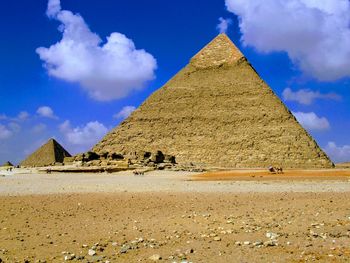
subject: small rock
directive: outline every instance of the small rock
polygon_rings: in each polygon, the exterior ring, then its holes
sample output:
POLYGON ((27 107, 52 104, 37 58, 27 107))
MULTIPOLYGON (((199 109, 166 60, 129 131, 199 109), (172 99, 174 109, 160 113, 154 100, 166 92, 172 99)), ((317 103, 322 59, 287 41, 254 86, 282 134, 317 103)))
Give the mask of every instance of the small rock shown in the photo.
POLYGON ((261 241, 256 241, 258 242, 254 242, 253 245, 257 247, 264 245, 263 244, 263 242, 261 241))
POLYGON ((96 251, 92 249, 89 249, 88 254, 90 256, 92 256, 96 255, 96 251))
POLYGON ((277 246, 278 245, 276 241, 277 240, 272 240, 264 242, 264 245, 268 247, 275 246, 277 246))
POLYGON ((69 255, 65 255, 64 258, 65 261, 69 261, 74 259, 75 257, 75 255, 73 254, 69 255))
POLYGON ((123 254, 127 253, 129 249, 128 247, 124 246, 120 249, 120 253, 123 254))
POLYGON ((162 259, 162 258, 159 254, 155 254, 151 256, 150 255, 149 260, 154 261, 158 261, 162 259))
POLYGON ((277 239, 278 235, 278 234, 270 232, 267 232, 266 235, 267 238, 273 239, 277 239))
POLYGON ((219 237, 214 237, 213 240, 216 241, 221 241, 221 238, 219 237))
POLYGON ((250 245, 250 241, 244 241, 244 243, 242 244, 246 245, 250 245))

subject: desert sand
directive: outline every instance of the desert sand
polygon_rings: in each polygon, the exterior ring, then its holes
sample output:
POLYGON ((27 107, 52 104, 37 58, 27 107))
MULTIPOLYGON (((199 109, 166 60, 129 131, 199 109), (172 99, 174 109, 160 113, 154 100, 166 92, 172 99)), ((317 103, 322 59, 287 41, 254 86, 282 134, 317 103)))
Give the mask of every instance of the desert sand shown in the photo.
POLYGON ((5 262, 66 262, 151 262, 157 259, 161 262, 300 262, 316 260, 323 262, 350 262, 350 178, 348 170, 315 171, 288 171, 283 175, 269 175, 262 171, 243 170, 239 171, 204 174, 160 171, 148 173, 143 176, 133 176, 131 171, 112 174, 41 174, 25 172, 0 177, 0 258, 5 262))

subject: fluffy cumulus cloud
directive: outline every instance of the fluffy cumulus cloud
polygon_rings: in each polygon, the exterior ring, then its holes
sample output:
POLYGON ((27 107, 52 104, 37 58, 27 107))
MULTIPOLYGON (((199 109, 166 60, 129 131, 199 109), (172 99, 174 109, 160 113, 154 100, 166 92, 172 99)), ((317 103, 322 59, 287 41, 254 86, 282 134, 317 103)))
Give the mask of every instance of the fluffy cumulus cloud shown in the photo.
POLYGON ((51 18, 58 20, 61 24, 59 28, 62 33, 62 39, 57 43, 48 48, 42 47, 38 48, 37 52, 44 63, 49 75, 70 82, 79 83, 88 93, 92 98, 102 101, 106 101, 124 97, 134 90, 138 90, 143 88, 147 82, 155 78, 154 72, 157 67, 156 59, 144 50, 140 50, 136 49, 134 42, 123 34, 115 32, 110 35, 104 44, 102 40, 97 34, 92 32, 82 17, 67 10, 61 10, 60 0, 49 0, 47 15, 51 18))
POLYGON ((302 112, 293 112, 293 114, 301 125, 307 130, 312 131, 324 131, 330 129, 330 124, 327 118, 318 116, 313 112, 306 113, 302 112))
POLYGON ((113 116, 116 119, 126 119, 132 112, 136 110, 136 107, 132 106, 126 106, 122 108, 122 110, 113 116))
POLYGON ((246 45, 253 46, 259 51, 264 52, 283 51, 287 52, 292 61, 298 65, 303 72, 321 81, 331 81, 350 76, 350 2, 347 0, 323 0, 323 1, 311 0, 226 0, 227 9, 239 17, 240 25, 240 29, 242 33, 242 42, 246 45))
POLYGON ((290 88, 286 88, 283 92, 282 95, 284 100, 287 101, 295 101, 301 104, 307 105, 311 105, 315 100, 320 99, 333 100, 337 100, 337 101, 341 100, 341 96, 335 93, 329 93, 323 94, 318 91, 312 91, 308 89, 303 89, 296 91, 291 90, 290 88))
POLYGON ((97 121, 90 122, 83 126, 72 127, 70 121, 67 120, 60 125, 60 130, 66 140, 68 144, 72 146, 73 152, 86 151, 98 142, 107 133, 108 129, 102 124, 97 121))
POLYGON ((18 113, 17 120, 22 121, 23 121, 27 120, 30 116, 30 115, 29 113, 25 111, 21 111, 19 114, 18 113))
POLYGON ((221 33, 226 33, 228 29, 228 27, 232 24, 232 20, 230 19, 225 19, 222 17, 220 17, 219 20, 219 24, 217 26, 217 30, 221 33))
POLYGON ((10 138, 13 134, 13 133, 9 128, 4 125, 0 124, 0 140, 2 140, 10 138))
POLYGON ((42 117, 48 118, 57 119, 57 116, 55 116, 54 112, 50 107, 46 106, 42 106, 37 109, 37 114, 42 117))
POLYGON ((350 145, 339 146, 335 143, 333 142, 329 142, 325 148, 325 150, 326 152, 335 163, 348 162, 350 162, 350 145))

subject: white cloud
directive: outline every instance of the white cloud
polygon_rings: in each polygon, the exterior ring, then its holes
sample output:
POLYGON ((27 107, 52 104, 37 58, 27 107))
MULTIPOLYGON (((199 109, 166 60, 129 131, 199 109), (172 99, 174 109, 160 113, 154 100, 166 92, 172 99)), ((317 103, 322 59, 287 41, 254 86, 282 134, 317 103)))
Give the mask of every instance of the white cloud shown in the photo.
POLYGON ((338 146, 333 142, 329 142, 326 147, 325 150, 325 151, 335 163, 348 162, 350 162, 350 145, 338 146))
POLYGON ((55 119, 59 118, 56 116, 55 115, 53 111, 50 107, 46 106, 42 106, 37 109, 37 114, 41 116, 42 117, 50 118, 55 119))
POLYGON ((17 133, 21 130, 21 126, 17 123, 15 122, 11 122, 8 124, 9 130, 10 128, 13 132, 17 133))
POLYGON ((103 101, 107 101, 124 97, 131 93, 132 91, 142 89, 147 82, 155 78, 154 72, 157 67, 157 63, 154 57, 144 50, 137 50, 133 41, 120 33, 112 33, 108 38, 105 44, 98 35, 92 32, 81 16, 66 10, 61 10, 60 1, 56 0, 50 0, 48 6, 47 15, 61 22, 60 31, 62 31, 62 39, 57 43, 48 48, 41 47, 36 50, 40 57, 44 62, 49 75, 63 80, 80 84, 82 88, 86 90, 91 97, 97 100, 103 101))
POLYGON ((217 26, 217 30, 221 33, 226 33, 228 29, 228 27, 232 24, 232 20, 230 19, 225 19, 222 17, 220 17, 219 20, 219 24, 217 26))
POLYGON ((287 101, 295 101, 301 104, 307 105, 311 105, 316 99, 322 99, 337 100, 341 100, 341 96, 337 95, 339 94, 331 93, 323 94, 318 91, 312 91, 308 89, 303 89, 293 92, 290 88, 286 88, 283 92, 282 95, 284 100, 287 101))
POLYGON ((30 116, 30 114, 29 113, 25 111, 22 111, 18 114, 17 119, 17 120, 22 121, 27 120, 30 116))
POLYGON ((132 106, 126 106, 122 108, 122 110, 113 116, 116 119, 126 119, 132 112, 136 110, 136 107, 132 106))
POLYGON ((47 125, 43 124, 44 123, 40 123, 36 125, 30 130, 34 133, 41 133, 47 129, 47 125))
POLYGON ((14 133, 5 126, 0 124, 0 140, 2 140, 10 138, 13 134, 14 133))
POLYGON ((259 51, 264 52, 283 51, 287 52, 292 61, 298 65, 303 72, 322 81, 331 81, 350 76, 350 2, 347 0, 324 0, 322 1, 312 0, 226 0, 227 9, 238 16, 239 18, 243 44, 255 47, 259 51))
POLYGON ((53 18, 61 11, 61 5, 60 0, 49 0, 46 14, 47 14, 48 17, 53 18))
POLYGON ((306 129, 312 131, 322 131, 330 129, 330 125, 328 120, 324 117, 319 117, 313 112, 306 113, 302 112, 292 112, 293 114, 301 125, 306 129))
POLYGON ((68 120, 60 125, 60 130, 63 135, 68 143, 74 148, 73 152, 86 151, 89 149, 105 136, 108 130, 105 126, 97 121, 90 122, 83 126, 72 128, 70 122, 68 120))

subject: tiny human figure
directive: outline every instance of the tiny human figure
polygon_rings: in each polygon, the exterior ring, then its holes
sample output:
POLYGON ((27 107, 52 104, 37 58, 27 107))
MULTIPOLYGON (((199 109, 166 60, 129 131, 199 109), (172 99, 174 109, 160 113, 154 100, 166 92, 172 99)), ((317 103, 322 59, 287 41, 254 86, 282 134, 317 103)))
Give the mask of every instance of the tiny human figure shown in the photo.
POLYGON ((276 167, 276 170, 278 174, 283 174, 283 168, 279 166, 280 167, 276 167))
POLYGON ((143 176, 144 175, 144 171, 140 171, 134 170, 133 173, 135 176, 143 176))
POLYGON ((273 166, 269 166, 268 168, 269 172, 275 174, 276 172, 275 168, 273 166))

